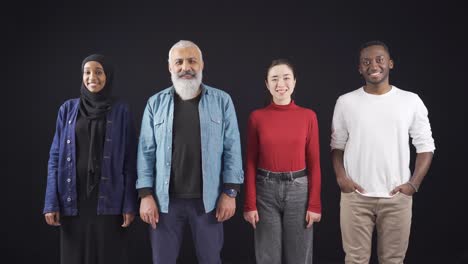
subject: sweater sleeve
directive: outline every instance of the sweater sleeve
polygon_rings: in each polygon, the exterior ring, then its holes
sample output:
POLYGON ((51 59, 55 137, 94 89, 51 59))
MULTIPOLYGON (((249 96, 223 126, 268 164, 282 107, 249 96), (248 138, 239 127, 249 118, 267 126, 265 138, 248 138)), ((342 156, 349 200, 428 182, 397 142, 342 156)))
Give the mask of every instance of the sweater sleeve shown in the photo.
POLYGON ((428 152, 434 152, 435 149, 434 140, 432 137, 432 133, 431 128, 428 117, 428 111, 423 102, 417 95, 416 106, 413 119, 409 131, 409 133, 412 139, 412 143, 415 147, 417 153, 428 152))
POLYGON ((341 97, 337 99, 337 101, 335 106, 332 123, 331 144, 330 143, 331 149, 331 150, 335 149, 344 150, 348 139, 348 131, 346 125, 346 123, 343 116, 343 103, 341 97))
POLYGON ((321 178, 320 159, 319 136, 318 121, 315 113, 312 113, 312 117, 309 123, 309 129, 306 145, 306 160, 308 172, 308 183, 309 192, 308 211, 316 213, 321 214, 321 178))
POLYGON ((245 189, 245 193, 244 212, 253 211, 257 210, 256 205, 256 173, 258 158, 258 135, 253 113, 249 117, 248 125, 247 138, 247 149, 246 166, 245 189))

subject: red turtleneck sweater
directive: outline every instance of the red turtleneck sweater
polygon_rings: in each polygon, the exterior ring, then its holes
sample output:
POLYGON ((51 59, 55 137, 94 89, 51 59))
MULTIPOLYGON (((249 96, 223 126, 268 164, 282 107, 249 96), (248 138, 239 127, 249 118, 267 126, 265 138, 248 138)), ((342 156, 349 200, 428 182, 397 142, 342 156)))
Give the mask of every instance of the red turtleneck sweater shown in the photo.
POLYGON ((306 168, 308 172, 309 192, 308 211, 317 213, 321 213, 321 202, 320 198, 321 182, 321 177, 319 151, 319 145, 318 124, 315 112, 309 109, 297 106, 293 101, 288 105, 277 105, 273 103, 266 107, 252 112, 249 118, 248 128, 247 149, 247 155, 245 189, 246 194, 244 208, 245 212, 257 210, 256 205, 256 169, 259 168, 275 172, 282 172, 297 171, 306 168))

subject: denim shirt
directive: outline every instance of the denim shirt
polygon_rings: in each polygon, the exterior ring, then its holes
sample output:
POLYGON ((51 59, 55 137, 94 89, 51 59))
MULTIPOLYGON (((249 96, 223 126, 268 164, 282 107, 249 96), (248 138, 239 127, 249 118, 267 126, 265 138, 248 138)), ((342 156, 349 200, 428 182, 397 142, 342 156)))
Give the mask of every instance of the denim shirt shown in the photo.
MULTIPOLYGON (((229 95, 225 92, 202 84, 201 98, 198 106, 200 120, 203 192, 203 200, 205 211, 209 212, 214 209, 224 183, 242 184, 244 177, 242 167, 240 137, 234 105, 229 95)), ((156 94, 149 99, 143 115, 138 149, 137 166, 138 176, 137 189, 150 187, 154 189, 156 199, 160 212, 167 213, 169 208, 169 190, 172 153, 174 98, 175 89, 171 87, 156 94)))
MULTIPOLYGON (((137 194, 135 189, 136 175, 136 164, 137 138, 132 116, 126 104, 116 101, 107 115, 105 137, 101 170, 97 208, 97 214, 108 215, 115 215, 125 213, 135 213, 137 209, 137 194)), ((56 124, 56 129, 50 151, 46 192, 43 213, 59 211, 63 215, 78 215, 77 201, 76 162, 75 128, 79 105, 79 99, 72 99, 67 101, 60 107, 56 124)))

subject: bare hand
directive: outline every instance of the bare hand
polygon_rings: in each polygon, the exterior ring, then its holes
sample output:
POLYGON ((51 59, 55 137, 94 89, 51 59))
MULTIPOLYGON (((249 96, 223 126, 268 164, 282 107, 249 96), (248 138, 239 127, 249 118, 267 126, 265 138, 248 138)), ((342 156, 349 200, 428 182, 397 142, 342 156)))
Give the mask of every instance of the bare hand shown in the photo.
POLYGON ((343 193, 350 193, 356 191, 354 190, 358 190, 361 193, 365 193, 364 189, 359 185, 353 181, 349 178, 345 177, 339 177, 341 178, 337 178, 337 182, 340 188, 343 193))
POLYGON ((156 226, 159 221, 159 215, 157 206, 155 201, 152 195, 147 195, 141 199, 140 208, 140 218, 145 222, 151 225, 153 229, 156 229, 156 226))
POLYGON ((125 228, 126 227, 127 227, 133 222, 134 218, 135 215, 132 213, 124 213, 123 216, 123 224, 121 226, 125 228))
POLYGON ((406 195, 411 196, 413 195, 415 191, 413 187, 410 184, 406 183, 401 185, 400 185, 393 189, 390 193, 390 195, 393 195, 399 192, 400 192, 406 195))
POLYGON ((216 210, 216 217, 219 223, 229 219, 233 216, 235 212, 236 206, 235 198, 232 198, 228 196, 224 193, 222 193, 219 199, 216 210))
POLYGON ((256 223, 260 222, 259 221, 259 218, 258 211, 255 210, 255 211, 244 212, 244 219, 252 225, 255 230, 256 228, 256 223))
POLYGON ((48 225, 55 226, 60 226, 60 214, 57 210, 57 212, 53 212, 47 213, 43 216, 45 216, 45 219, 48 225))
POLYGON ((321 214, 318 214, 307 210, 305 219, 307 223, 307 226, 305 227, 309 228, 312 227, 313 223, 316 222, 320 222, 321 218, 321 214))

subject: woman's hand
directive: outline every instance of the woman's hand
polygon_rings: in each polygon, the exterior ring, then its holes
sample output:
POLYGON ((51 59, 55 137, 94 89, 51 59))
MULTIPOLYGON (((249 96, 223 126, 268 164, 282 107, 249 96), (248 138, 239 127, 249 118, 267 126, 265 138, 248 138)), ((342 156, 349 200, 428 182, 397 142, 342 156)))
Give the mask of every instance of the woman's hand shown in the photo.
POLYGON ((124 213, 123 216, 123 224, 121 226, 125 228, 129 226, 133 221, 135 216, 133 213, 124 213))
POLYGON ((256 227, 256 222, 257 224, 259 222, 259 218, 258 211, 255 210, 255 211, 244 212, 244 219, 252 225, 255 230, 256 227))
POLYGON ((316 222, 320 222, 321 218, 321 214, 319 214, 309 211, 306 212, 306 217, 305 219, 307 223, 307 226, 305 227, 309 228, 312 227, 313 223, 316 222))
POLYGON ((53 212, 47 213, 43 216, 45 216, 45 220, 47 223, 48 224, 52 226, 60 226, 60 214, 57 210, 57 212, 53 212))

